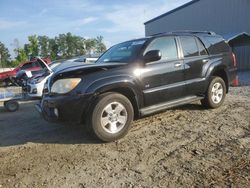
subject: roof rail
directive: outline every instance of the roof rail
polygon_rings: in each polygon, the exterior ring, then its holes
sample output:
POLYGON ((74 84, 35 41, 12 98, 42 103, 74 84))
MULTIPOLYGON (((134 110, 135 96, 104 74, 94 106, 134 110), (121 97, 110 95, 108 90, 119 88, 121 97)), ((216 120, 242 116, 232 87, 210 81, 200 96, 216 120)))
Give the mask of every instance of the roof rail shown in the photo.
POLYGON ((205 34, 212 35, 216 35, 216 33, 212 31, 200 31, 184 30, 179 30, 179 31, 163 32, 161 32, 150 35, 151 37, 159 35, 168 34, 205 34))
POLYGON ((178 33, 185 33, 196 34, 200 34, 198 33, 202 34, 215 35, 216 35, 216 33, 212 31, 200 31, 186 30, 179 30, 181 31, 177 31, 167 32, 171 34, 178 33))

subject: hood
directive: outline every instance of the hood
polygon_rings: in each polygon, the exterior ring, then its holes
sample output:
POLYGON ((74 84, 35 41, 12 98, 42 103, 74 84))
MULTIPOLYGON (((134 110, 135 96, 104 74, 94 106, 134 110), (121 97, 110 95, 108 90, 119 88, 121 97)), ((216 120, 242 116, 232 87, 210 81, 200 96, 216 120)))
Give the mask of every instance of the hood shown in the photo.
POLYGON ((61 70, 56 73, 59 74, 69 72, 82 71, 93 70, 97 69, 96 70, 104 69, 102 70, 107 70, 113 68, 119 67, 122 66, 127 65, 126 63, 122 63, 118 62, 120 63, 106 63, 94 64, 96 63, 90 64, 85 64, 74 66, 69 67, 61 70))

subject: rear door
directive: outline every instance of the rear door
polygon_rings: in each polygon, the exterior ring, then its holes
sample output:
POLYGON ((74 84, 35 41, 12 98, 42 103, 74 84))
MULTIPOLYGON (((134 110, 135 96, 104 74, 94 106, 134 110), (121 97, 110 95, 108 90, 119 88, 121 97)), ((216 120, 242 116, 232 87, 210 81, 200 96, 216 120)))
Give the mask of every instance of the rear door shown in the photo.
POLYGON ((205 78, 202 77, 203 66, 209 62, 209 57, 207 52, 204 46, 199 39, 193 36, 181 36, 179 37, 182 48, 182 54, 184 58, 184 62, 186 87, 185 95, 187 96, 192 95, 197 95, 203 93, 204 87, 205 78))
POLYGON ((178 98, 183 95, 184 81, 184 67, 183 62, 180 58, 177 48, 177 42, 175 36, 166 36, 164 37, 160 37, 153 40, 148 46, 144 52, 144 56, 148 51, 155 50, 160 50, 162 57, 159 61, 152 62, 145 64, 145 71, 142 77, 142 81, 144 85, 144 92, 143 90, 146 106, 147 106, 172 100, 178 98))

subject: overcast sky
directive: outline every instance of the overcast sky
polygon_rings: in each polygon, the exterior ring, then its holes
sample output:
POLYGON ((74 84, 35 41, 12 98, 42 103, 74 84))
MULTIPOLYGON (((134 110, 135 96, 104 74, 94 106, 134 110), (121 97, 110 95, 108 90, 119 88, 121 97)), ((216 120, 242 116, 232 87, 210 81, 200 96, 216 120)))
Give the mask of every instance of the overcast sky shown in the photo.
POLYGON ((190 1, 191 0, 108 0, 40 0, 0 0, 0 41, 4 43, 11 51, 14 38, 18 39, 22 46, 27 40, 27 36, 35 34, 38 35, 45 35, 53 37, 59 34, 68 32, 88 38, 91 37, 95 37, 99 35, 103 35, 106 45, 109 47, 114 44, 130 39, 144 36, 144 22, 168 11, 190 1))

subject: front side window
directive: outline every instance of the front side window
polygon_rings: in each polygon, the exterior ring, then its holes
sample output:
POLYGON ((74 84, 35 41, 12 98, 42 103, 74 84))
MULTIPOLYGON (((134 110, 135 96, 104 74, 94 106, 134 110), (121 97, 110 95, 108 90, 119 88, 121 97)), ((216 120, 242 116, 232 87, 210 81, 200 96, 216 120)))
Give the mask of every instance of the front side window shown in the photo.
POLYGON ((164 60, 173 60, 178 59, 178 54, 177 49, 176 42, 174 37, 161 37, 152 41, 147 48, 144 53, 144 56, 148 51, 155 50, 160 50, 162 56, 161 61, 164 60))
POLYGON ((188 57, 192 57, 197 56, 199 55, 199 51, 196 41, 194 37, 186 36, 181 36, 180 39, 183 51, 183 54, 185 58, 188 57))

